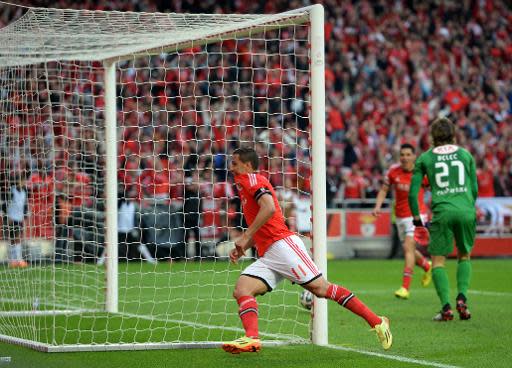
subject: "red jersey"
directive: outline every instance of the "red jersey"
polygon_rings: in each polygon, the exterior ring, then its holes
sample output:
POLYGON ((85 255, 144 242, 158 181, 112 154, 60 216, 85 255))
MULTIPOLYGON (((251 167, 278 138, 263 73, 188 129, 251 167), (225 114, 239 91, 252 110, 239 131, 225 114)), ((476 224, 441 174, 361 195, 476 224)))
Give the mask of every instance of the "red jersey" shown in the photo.
POLYGON ((274 214, 253 236, 259 256, 263 256, 267 249, 275 242, 295 234, 285 225, 285 220, 278 202, 274 189, 268 180, 263 175, 252 173, 250 174, 243 174, 235 176, 235 183, 238 189, 240 198, 242 203, 243 213, 248 224, 251 225, 258 213, 260 209, 258 202, 261 196, 270 194, 272 196, 276 210, 274 214))
MULTIPOLYGON (((395 195, 395 216, 401 218, 411 217, 412 215, 409 207, 408 196, 412 175, 412 171, 406 171, 399 165, 393 165, 389 170, 385 178, 385 185, 393 186, 395 195)), ((419 207, 421 215, 427 213, 427 209, 424 200, 424 190, 423 186, 428 186, 428 181, 425 176, 423 181, 423 185, 420 189, 418 196, 419 207)))
POLYGON ((170 187, 168 173, 162 170, 163 171, 152 169, 145 169, 138 178, 138 184, 140 187, 140 194, 141 198, 146 198, 169 199, 170 187))
POLYGON ((347 177, 345 188, 345 199, 358 199, 362 198, 361 192, 367 185, 366 181, 363 177, 358 174, 350 173, 347 177))
POLYGON ((234 191, 231 184, 227 182, 218 182, 213 184, 210 182, 206 182, 201 185, 201 199, 202 207, 200 231, 201 237, 204 239, 213 239, 218 236, 222 236, 224 225, 222 219, 222 210, 228 207, 227 205, 230 198, 234 197, 234 191))
POLYGON ((494 176, 491 170, 484 170, 482 169, 477 171, 478 193, 478 197, 495 197, 494 182, 494 176))
POLYGON ((53 178, 50 176, 44 176, 36 172, 32 173, 27 182, 27 186, 30 190, 30 194, 28 199, 29 209, 30 236, 35 237, 44 237, 50 239, 53 237, 53 206, 54 200, 53 195, 54 191, 53 178))

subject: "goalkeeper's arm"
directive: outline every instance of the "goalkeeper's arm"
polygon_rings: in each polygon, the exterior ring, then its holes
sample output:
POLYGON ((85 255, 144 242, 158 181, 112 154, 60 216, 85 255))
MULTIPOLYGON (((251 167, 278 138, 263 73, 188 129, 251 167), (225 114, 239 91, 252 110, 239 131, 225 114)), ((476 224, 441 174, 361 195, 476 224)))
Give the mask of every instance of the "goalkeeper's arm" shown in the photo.
POLYGON ((415 220, 421 220, 419 211, 418 194, 421 187, 424 175, 420 165, 419 165, 417 161, 414 168, 409 191, 408 198, 409 206, 412 214, 415 220))
POLYGON ((411 210, 413 217, 413 225, 415 226, 414 235, 414 240, 419 244, 424 246, 429 244, 429 233, 427 229, 424 225, 419 212, 418 194, 423 181, 424 173, 421 164, 418 159, 415 165, 411 182, 408 198, 409 206, 411 210))

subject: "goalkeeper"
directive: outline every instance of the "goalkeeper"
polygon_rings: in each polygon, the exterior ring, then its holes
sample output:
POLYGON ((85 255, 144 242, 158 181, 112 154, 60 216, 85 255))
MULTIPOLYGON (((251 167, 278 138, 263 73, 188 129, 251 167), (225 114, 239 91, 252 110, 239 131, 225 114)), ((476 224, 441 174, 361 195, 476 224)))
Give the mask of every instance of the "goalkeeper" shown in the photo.
POLYGON ((448 278, 445 266, 445 259, 453 250, 454 239, 458 252, 457 281, 458 294, 456 298, 456 307, 461 320, 468 320, 471 316, 467 306, 467 294, 470 282, 472 269, 470 261, 470 254, 474 243, 476 228, 476 216, 475 203, 478 191, 475 164, 474 158, 468 151, 454 144, 455 138, 455 125, 447 118, 443 117, 435 120, 431 125, 430 132, 433 144, 432 148, 424 153, 417 159, 413 173, 408 200, 414 218, 415 232, 415 238, 419 244, 428 245, 428 249, 432 257, 433 266, 432 275, 436 290, 441 302, 442 310, 434 317, 434 321, 448 321, 453 319, 453 313, 450 302, 450 291, 448 278), (430 240, 429 232, 424 226, 420 217, 418 203, 418 194, 425 174, 431 184, 433 217, 430 229, 430 240))
POLYGON ((318 297, 331 299, 366 320, 375 332, 384 349, 390 349, 392 341, 388 318, 378 316, 365 305, 351 292, 342 286, 330 283, 322 275, 308 254, 301 239, 287 228, 274 189, 265 177, 255 172, 259 166, 257 153, 251 148, 238 148, 233 154, 230 169, 234 176, 242 204, 244 216, 249 226, 243 235, 235 241, 235 246, 230 253, 230 261, 237 262, 250 247, 256 247, 259 258, 244 270, 237 281, 233 295, 239 306, 239 313, 246 335, 234 341, 225 343, 221 346, 225 351, 235 354, 246 352, 258 352, 261 348, 258 331, 258 304, 255 297, 271 291, 281 281, 286 278, 310 291, 318 297))

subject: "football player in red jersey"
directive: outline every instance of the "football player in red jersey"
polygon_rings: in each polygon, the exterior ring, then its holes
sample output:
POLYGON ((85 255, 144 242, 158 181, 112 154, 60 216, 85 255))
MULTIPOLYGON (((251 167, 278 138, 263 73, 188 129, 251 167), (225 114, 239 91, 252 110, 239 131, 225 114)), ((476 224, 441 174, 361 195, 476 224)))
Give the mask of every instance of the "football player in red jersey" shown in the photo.
MULTIPOLYGON (((410 144, 406 143, 401 145, 400 150, 400 164, 394 165, 390 168, 384 180, 384 182, 377 196, 377 200, 373 212, 373 216, 379 216, 382 204, 390 188, 393 186, 395 202, 394 207, 399 238, 403 245, 405 262, 403 274, 402 285, 399 289, 395 291, 395 297, 403 299, 408 299, 410 295, 409 289, 415 263, 423 269, 422 285, 425 287, 429 285, 432 279, 431 264, 416 248, 416 244, 414 240, 414 228, 412 215, 408 203, 408 195, 416 156, 414 147, 410 144)), ((419 193, 420 212, 424 222, 426 222, 427 214, 427 210, 424 200, 424 191, 422 187, 419 193)), ((429 185, 425 178, 424 185, 429 185)))
POLYGON ((231 342, 224 343, 222 347, 225 351, 235 354, 246 352, 258 352, 261 348, 258 330, 258 305, 255 297, 271 291, 284 277, 310 291, 318 297, 333 300, 366 320, 376 333, 384 349, 390 349, 392 342, 392 336, 390 331, 388 318, 378 316, 357 298, 352 292, 341 286, 327 282, 307 252, 302 240, 286 226, 274 189, 267 179, 256 172, 259 162, 257 154, 253 148, 238 148, 233 152, 230 168, 238 188, 245 218, 249 226, 243 235, 235 241, 235 247, 229 252, 230 260, 236 263, 251 246, 256 248, 259 258, 244 270, 237 281, 233 295, 239 306, 239 315, 245 331, 245 336, 231 342))

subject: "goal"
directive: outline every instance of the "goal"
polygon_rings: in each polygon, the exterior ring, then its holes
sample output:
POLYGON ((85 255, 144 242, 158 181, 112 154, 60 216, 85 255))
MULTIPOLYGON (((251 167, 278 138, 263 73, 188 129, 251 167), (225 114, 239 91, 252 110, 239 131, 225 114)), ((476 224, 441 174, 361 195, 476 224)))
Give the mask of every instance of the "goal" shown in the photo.
MULTIPOLYGON (((320 4, 279 14, 179 14, 28 8, 22 17, 0 31, 0 193, 2 233, 0 239, 0 340, 50 352, 69 351, 214 347, 243 333, 232 294, 235 281, 251 257, 234 266, 227 261, 226 250, 244 227, 238 199, 227 169, 230 152, 242 144, 255 147, 261 158, 260 171, 273 182, 290 225, 294 227, 294 201, 312 201, 312 247, 315 263, 326 273, 325 185, 324 60, 323 9, 320 4)), ((327 344, 327 301, 315 300, 311 313, 299 304, 300 288, 284 281, 276 290, 259 298, 260 329, 264 344, 304 343, 327 344)))

